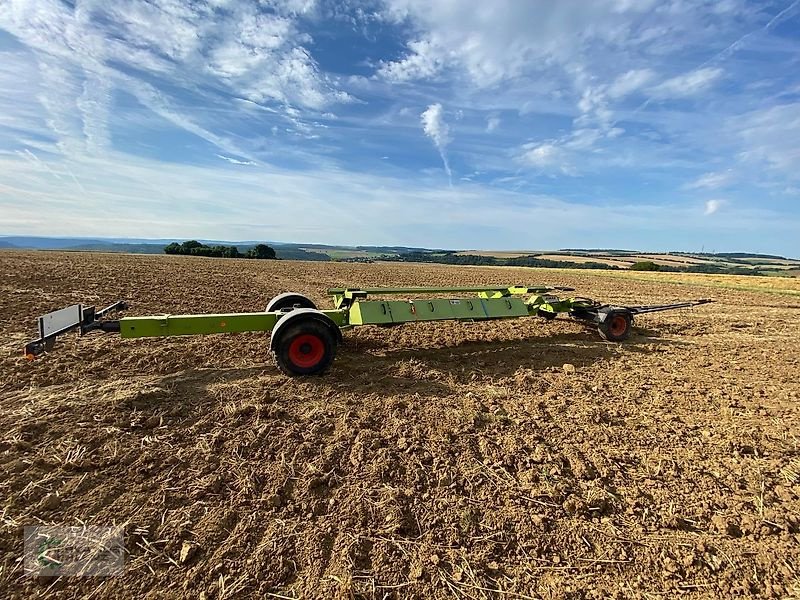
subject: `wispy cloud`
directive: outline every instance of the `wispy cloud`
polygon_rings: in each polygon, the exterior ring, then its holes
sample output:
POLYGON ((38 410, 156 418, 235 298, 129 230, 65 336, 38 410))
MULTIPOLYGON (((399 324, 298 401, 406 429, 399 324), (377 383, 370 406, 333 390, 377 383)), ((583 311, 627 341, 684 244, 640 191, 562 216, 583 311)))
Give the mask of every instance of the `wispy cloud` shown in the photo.
POLYGON ((775 214, 766 210, 720 211, 712 222, 698 222, 695 207, 661 206, 648 202, 590 205, 543 194, 517 193, 468 182, 453 188, 431 177, 412 181, 376 175, 353 178, 350 173, 328 169, 299 172, 276 168, 240 169, 233 178, 228 167, 173 165, 167 170, 157 161, 133 158, 124 154, 112 153, 103 158, 87 157, 70 163, 76 177, 84 182, 84 192, 53 178, 36 178, 39 166, 20 158, 0 155, 0 204, 6 233, 53 234, 48 225, 56 220, 73 235, 114 235, 141 237, 140 216, 146 212, 150 220, 149 237, 198 237, 232 239, 296 240, 350 244, 404 244, 453 247, 498 247, 498 239, 526 239, 537 230, 537 244, 557 248, 581 238, 585 244, 604 247, 615 242, 636 247, 653 247, 652 238, 665 228, 679 229, 715 241, 723 233, 740 237, 747 232, 783 231, 787 235, 800 225, 797 218, 783 220, 775 229, 775 214), (449 222, 430 218, 430 206, 440 207, 453 217, 449 222), (28 181, 25 203, 16 200, 15 182, 28 181), (596 223, 626 222, 625 231, 596 227, 596 223), (157 189, 151 182, 153 173, 160 169, 157 189), (32 219, 34 214, 47 214, 48 220, 32 219), (99 167, 103 169, 103 178, 94 177, 99 167))
POLYGON ((656 74, 650 68, 643 68, 641 69, 632 69, 618 76, 608 87, 607 92, 610 97, 615 99, 624 97, 639 90, 652 81, 656 74))
POLYGON ((566 152, 563 147, 551 141, 542 143, 530 143, 522 146, 523 151, 520 156, 521 162, 547 173, 559 172, 565 175, 577 175, 577 171, 573 165, 569 163, 566 152))
POLYGON ((45 162, 41 161, 37 155, 27 148, 21 151, 16 151, 16 154, 22 158, 30 161, 35 165, 54 177, 55 178, 60 180, 61 176, 56 172, 45 162))
POLYGON ((718 212, 719 210, 726 202, 725 200, 717 199, 710 199, 705 202, 705 206, 704 215, 709 216, 714 214, 718 212))
POLYGON ((432 140, 440 155, 451 186, 452 184, 452 173, 449 164, 446 151, 448 145, 451 141, 449 127, 444 119, 442 104, 437 103, 429 106, 420 116, 424 133, 432 140))
MULTIPOLYGON (((743 224, 753 197, 775 209, 759 215, 762 234, 770 217, 777 232, 800 212, 792 193, 800 179, 800 104, 790 65, 797 52, 792 32, 800 14, 800 1, 775 3, 599 0, 542 3, 499 0, 469 8, 451 0, 271 0, 260 2, 241 0, 120 0, 116 1, 0 0, 0 155, 14 174, 1 173, 4 220, 13 213, 19 228, 40 226, 29 199, 38 195, 49 209, 123 196, 130 203, 137 197, 120 189, 139 190, 143 204, 159 201, 193 215, 189 226, 249 227, 248 209, 262 201, 264 184, 277 186, 297 204, 300 220, 312 212, 327 216, 328 229, 351 222, 338 213, 348 193, 387 207, 415 180, 414 194, 445 204, 453 215, 491 201, 496 217, 480 212, 498 239, 506 239, 517 223, 519 203, 543 210, 543 197, 567 207, 557 214, 615 218, 618 207, 648 206, 643 214, 659 223, 672 214, 688 220, 705 210, 706 195, 725 197, 727 204, 711 205, 712 219, 694 219, 721 241, 727 230, 731 246, 772 244, 777 236, 749 234, 743 224), (236 194, 222 218, 215 202, 191 177, 219 193, 225 181, 236 194), (436 175, 440 159, 450 183, 456 164, 460 185, 451 188, 436 175)), ((384 237, 416 235, 415 224, 401 219, 378 230, 384 237)), ((636 226, 650 232, 645 241, 684 239, 676 228, 660 230, 638 220, 636 226)), ((472 238, 480 222, 469 220, 458 235, 440 224, 439 234, 472 238)), ((287 236, 307 231, 282 222, 287 236)), ((325 230, 325 218, 308 226, 325 230)))
POLYGON ((743 146, 739 156, 743 162, 767 168, 769 175, 792 181, 800 181, 800 106, 800 101, 791 103, 781 104, 749 112, 743 115, 732 118, 729 122, 743 146))
POLYGON ((420 34, 407 45, 407 55, 399 60, 384 65, 381 72, 390 79, 406 81, 413 78, 432 78, 448 67, 461 68, 477 87, 490 87, 526 72, 533 65, 544 65, 548 62, 566 65, 572 64, 590 42, 611 43, 648 8, 648 2, 617 2, 606 0, 589 3, 573 0, 551 3, 519 2, 515 0, 497 0, 473 10, 465 10, 462 4, 454 2, 419 0, 387 0, 385 14, 389 20, 409 21, 420 34))
POLYGON ((41 0, 8 0, 0 12, 0 26, 38 53, 43 86, 38 98, 49 114, 48 122, 64 153, 101 152, 109 147, 109 108, 114 90, 128 91, 155 112, 226 151, 237 147, 198 123, 194 112, 177 109, 182 90, 190 89, 212 108, 221 105, 220 91, 261 104, 269 103, 291 123, 302 123, 295 108, 318 112, 333 104, 350 102, 353 98, 322 71, 305 46, 312 39, 298 29, 298 20, 314 9, 314 3, 274 0, 269 11, 260 11, 256 4, 234 0, 223 4, 193 4, 161 0, 152 3, 128 0, 106 4, 95 3, 71 5, 41 0))
POLYGON ((732 170, 727 171, 719 172, 710 172, 702 175, 693 181, 685 185, 684 188, 690 190, 700 189, 713 190, 724 187, 734 180, 734 174, 732 170))
POLYGON ((660 99, 673 98, 684 98, 694 96, 707 90, 723 75, 723 69, 717 68, 706 67, 673 77, 650 89, 650 93, 652 97, 660 99))
POLYGON ((258 164, 255 162, 250 160, 246 161, 238 160, 231 157, 223 156, 225 155, 216 154, 217 157, 232 164, 238 165, 249 166, 255 166, 258 164))
POLYGON ((491 115, 487 118, 486 125, 486 133, 492 133, 500 126, 501 122, 501 118, 495 115, 491 115))
POLYGON ((446 62, 442 55, 442 49, 436 47, 433 42, 425 40, 415 40, 408 43, 409 54, 404 58, 398 61, 384 62, 380 67, 377 74, 392 82, 406 82, 419 79, 430 79, 439 73, 446 62))

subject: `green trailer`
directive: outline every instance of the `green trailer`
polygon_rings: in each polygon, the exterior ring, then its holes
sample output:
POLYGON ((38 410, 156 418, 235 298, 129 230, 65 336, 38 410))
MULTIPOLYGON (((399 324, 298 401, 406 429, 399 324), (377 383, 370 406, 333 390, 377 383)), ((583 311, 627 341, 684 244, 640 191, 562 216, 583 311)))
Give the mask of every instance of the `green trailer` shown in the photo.
POLYGON ((75 329, 82 335, 94 331, 119 334, 122 338, 137 338, 245 332, 271 332, 270 349, 280 370, 291 376, 320 374, 329 368, 342 341, 342 331, 357 326, 390 326, 433 321, 480 321, 526 317, 538 317, 550 320, 562 315, 596 327, 601 337, 610 342, 622 342, 630 336, 634 317, 641 314, 702 305, 713 300, 703 299, 672 304, 641 306, 617 306, 582 297, 562 295, 575 289, 563 287, 508 285, 465 287, 408 287, 386 288, 349 287, 328 289, 334 308, 318 309, 312 300, 299 293, 287 292, 274 297, 262 312, 206 314, 137 316, 112 319, 112 315, 129 307, 122 300, 102 309, 76 304, 41 316, 38 320, 39 337, 25 345, 24 354, 30 359, 53 349, 57 337, 75 329))

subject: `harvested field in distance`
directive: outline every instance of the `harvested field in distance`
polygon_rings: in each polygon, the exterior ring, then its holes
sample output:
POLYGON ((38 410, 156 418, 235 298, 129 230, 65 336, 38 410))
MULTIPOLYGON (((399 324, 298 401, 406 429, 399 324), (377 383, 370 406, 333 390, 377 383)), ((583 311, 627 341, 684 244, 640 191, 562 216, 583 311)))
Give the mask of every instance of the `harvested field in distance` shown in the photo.
POLYGON ((646 260, 657 259, 666 260, 677 263, 686 264, 709 264, 710 261, 707 259, 676 255, 650 254, 641 254, 637 256, 637 260, 646 260))
POLYGON ((800 261, 785 259, 744 258, 734 261, 719 257, 698 255, 693 257, 675 254, 629 253, 610 254, 606 251, 598 250, 546 252, 540 251, 485 251, 469 250, 457 252, 458 255, 474 255, 504 259, 525 256, 532 256, 539 259, 572 262, 578 264, 594 262, 627 269, 637 262, 648 261, 661 266, 671 267, 712 266, 730 269, 781 270, 787 275, 794 276, 793 271, 800 267, 800 261))
MULTIPOLYGON (((628 281, 633 280, 666 284, 674 284, 696 286, 711 288, 719 288, 782 294, 790 296, 800 295, 800 281, 796 278, 779 278, 763 276, 740 275, 716 275, 689 273, 663 272, 614 271, 601 271, 597 274, 602 277, 618 277, 628 281)), ((562 270, 562 272, 572 272, 569 270, 562 270)))
POLYGON ((0 253, 0 365, 0 494, 2 504, 0 587, 4 597, 405 598, 644 598, 798 597, 800 588, 800 281, 776 278, 385 263, 368 264, 227 260, 167 256, 5 251, 0 253), (75 302, 103 304, 126 298, 133 305, 128 315, 262 310, 271 297, 286 290, 300 291, 327 308, 326 286, 504 284, 570 285, 581 294, 619 304, 658 303, 709 297, 718 301, 698 309, 641 316, 631 341, 618 345, 602 342, 594 331, 567 320, 522 319, 479 323, 440 323, 348 330, 331 371, 323 377, 292 379, 280 374, 267 355, 268 337, 264 333, 126 341, 110 335, 64 336, 53 352, 30 364, 21 357, 21 346, 34 335, 35 316, 75 302), (23 575, 21 563, 23 526, 42 523, 124 525, 128 560, 122 576, 35 581, 23 575))
POLYGON ((538 254, 536 251, 495 251, 473 250, 466 250, 455 253, 458 255, 469 255, 502 258, 514 258, 531 255, 538 254))
POLYGON ((759 258, 743 258, 741 260, 755 264, 773 265, 796 266, 800 265, 800 261, 783 259, 759 258))
POLYGON ((557 260, 579 263, 598 263, 605 264, 622 268, 628 268, 637 261, 635 259, 627 260, 622 258, 599 256, 578 256, 551 254, 545 254, 543 255, 537 255, 537 258, 553 260, 557 260))

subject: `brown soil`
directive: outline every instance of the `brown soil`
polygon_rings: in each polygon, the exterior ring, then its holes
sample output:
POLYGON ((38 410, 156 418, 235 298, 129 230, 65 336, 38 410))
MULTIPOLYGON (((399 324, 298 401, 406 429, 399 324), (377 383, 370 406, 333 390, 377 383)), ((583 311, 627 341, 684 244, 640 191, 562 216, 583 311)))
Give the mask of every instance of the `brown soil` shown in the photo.
POLYGON ((554 270, 462 268, 428 265, 313 263, 8 251, 0 253, 0 366, 0 501, 0 597, 163 598, 651 598, 788 597, 800 595, 800 377, 800 305, 796 296, 702 287, 700 275, 688 286, 554 270), (261 310, 279 291, 296 290, 328 307, 323 289, 336 285, 415 285, 486 283, 573 285, 579 293, 623 304, 715 297, 719 302, 695 310, 643 316, 631 341, 614 346, 575 322, 528 319, 472 324, 444 323, 348 331, 333 367, 324 377, 290 379, 280 374, 267 355, 267 335, 248 334, 150 340, 123 340, 111 335, 65 336, 53 352, 30 364, 21 357, 20 346, 34 334, 34 316, 74 302, 103 304, 123 297, 133 303, 131 314, 261 310), (123 575, 107 578, 34 579, 24 575, 21 564, 23 526, 42 523, 80 524, 124 524, 128 561, 123 575))

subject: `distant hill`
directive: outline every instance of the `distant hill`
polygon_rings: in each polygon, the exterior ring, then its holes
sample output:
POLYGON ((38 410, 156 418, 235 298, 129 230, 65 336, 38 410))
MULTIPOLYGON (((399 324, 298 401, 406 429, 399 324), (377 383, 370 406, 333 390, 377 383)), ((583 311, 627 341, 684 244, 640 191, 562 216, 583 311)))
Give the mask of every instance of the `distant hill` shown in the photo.
POLYGON ((81 245, 108 245, 112 240, 101 240, 89 238, 58 238, 27 236, 5 236, 0 238, 0 244, 4 243, 9 244, 13 247, 28 249, 65 249, 81 245))
MULTIPOLYGON (((131 238, 105 238, 101 239, 76 237, 72 238, 32 236, 0 236, 0 248, 79 251, 114 252, 142 254, 162 254, 165 246, 171 243, 186 241, 181 238, 147 239, 131 238)), ((417 252, 430 252, 432 249, 398 246, 343 246, 327 244, 310 244, 253 240, 239 241, 198 239, 203 244, 214 245, 236 246, 242 253, 259 243, 266 243, 275 249, 278 258, 286 260, 299 260, 322 261, 356 258, 378 258, 384 255, 396 255, 417 252)))
POLYGON ((611 249, 597 248, 593 249, 585 248, 565 248, 559 250, 559 252, 568 253, 586 252, 591 253, 606 253, 625 254, 636 253, 637 251, 633 250, 615 249, 611 249))
POLYGON ((276 254, 279 259, 288 260, 328 261, 332 259, 328 254, 320 252, 310 252, 303 249, 279 246, 275 248, 276 254))
MULTIPOLYGON (((120 241, 116 239, 66 238, 53 238, 30 236, 10 236, 0 238, 0 249, 23 249, 110 252, 141 254, 163 254, 164 248, 170 242, 183 240, 130 240, 120 241)), ((295 244, 275 244, 277 258, 288 260, 328 261, 332 258, 324 252, 310 252, 295 244)), ((206 244, 236 245, 240 252, 245 253, 259 242, 234 242, 198 240, 206 244)))
POLYGON ((163 253, 164 245, 158 244, 111 243, 103 242, 94 242, 75 245, 61 248, 56 248, 71 251, 115 252, 139 254, 159 254, 163 253))
MULTIPOLYGON (((314 243, 310 244, 251 240, 241 241, 197 239, 203 244, 233 246, 243 253, 259 243, 265 243, 274 248, 279 259, 290 260, 370 262, 376 260, 388 260, 402 262, 437 262, 451 264, 471 264, 523 266, 588 268, 629 269, 638 262, 651 262, 664 272, 673 270, 712 273, 758 274, 780 276, 796 276, 800 270, 800 261, 773 254, 738 252, 717 253, 665 252, 645 252, 623 249, 563 248, 555 251, 537 250, 510 251, 464 250, 453 250, 398 246, 374 246, 364 245, 348 246, 314 243)), ((162 254, 165 246, 171 243, 186 241, 181 238, 174 239, 50 237, 36 236, 0 236, 0 249, 26 249, 113 252, 144 254, 162 254)))
POLYGON ((791 260, 779 255, 751 253, 734 252, 732 253, 696 253, 695 256, 730 258, 739 259, 749 258, 764 259, 791 260))

